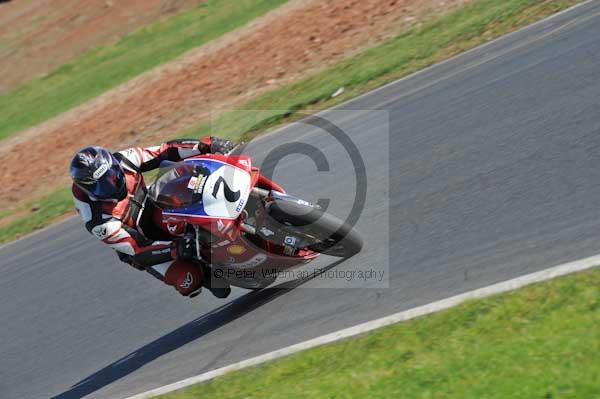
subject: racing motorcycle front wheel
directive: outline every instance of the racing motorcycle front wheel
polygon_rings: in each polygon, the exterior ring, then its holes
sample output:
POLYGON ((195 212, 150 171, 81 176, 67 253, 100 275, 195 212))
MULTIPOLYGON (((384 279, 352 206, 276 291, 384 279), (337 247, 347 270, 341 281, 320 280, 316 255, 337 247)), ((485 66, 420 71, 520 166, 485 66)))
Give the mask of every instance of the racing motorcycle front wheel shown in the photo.
POLYGON ((363 241, 360 235, 353 227, 337 218, 303 201, 275 199, 267 205, 268 221, 268 228, 277 230, 276 236, 280 238, 282 244, 310 250, 332 256, 344 258, 349 258, 360 252, 363 246, 363 241))

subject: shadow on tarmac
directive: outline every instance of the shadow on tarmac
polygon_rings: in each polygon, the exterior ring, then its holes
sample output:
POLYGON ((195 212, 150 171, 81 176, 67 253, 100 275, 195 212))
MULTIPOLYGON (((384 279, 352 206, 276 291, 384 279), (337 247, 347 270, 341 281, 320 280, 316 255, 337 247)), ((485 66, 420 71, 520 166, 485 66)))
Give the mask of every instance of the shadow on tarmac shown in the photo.
MULTIPOLYGON (((276 286, 258 291, 250 292, 178 328, 154 341, 149 343, 89 376, 74 385, 68 390, 51 398, 52 399, 77 399, 82 398, 124 377, 160 357, 208 334, 225 325, 247 314, 311 280, 313 275, 305 278, 283 283, 276 286)), ((341 259, 321 269, 323 271, 329 270, 343 262, 341 259)))

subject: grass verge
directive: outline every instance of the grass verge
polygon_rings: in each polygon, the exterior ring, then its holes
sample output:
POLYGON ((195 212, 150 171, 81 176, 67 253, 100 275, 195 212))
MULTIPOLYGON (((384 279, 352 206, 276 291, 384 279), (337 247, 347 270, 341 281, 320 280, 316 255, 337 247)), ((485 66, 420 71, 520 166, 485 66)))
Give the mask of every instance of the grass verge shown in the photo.
POLYGON ((42 198, 28 203, 23 206, 0 215, 0 244, 13 240, 21 236, 44 227, 55 221, 70 212, 74 212, 70 189, 60 189, 42 198))
POLYGON ((488 399, 523 398, 600 398, 600 363, 597 356, 600 346, 600 268, 527 287, 517 291, 467 303, 446 311, 380 329, 363 336, 312 349, 253 368, 235 372, 181 391, 158 397, 162 399, 181 399, 208 397, 216 399, 235 398, 432 398, 488 399))
POLYGON ((282 4, 288 0, 208 0, 201 5, 172 17, 146 26, 124 37, 113 44, 96 48, 44 76, 34 79, 15 89, 0 96, 0 140, 55 116, 96 96, 152 68, 172 59, 193 48, 198 47, 222 35, 239 27, 282 4))
MULTIPOLYGON (((380 45, 367 50, 355 57, 308 77, 301 81, 264 94, 242 106, 239 110, 284 110, 280 113, 265 112, 259 121, 255 112, 226 113, 212 125, 208 121, 178 134, 178 136, 197 137, 207 134, 212 130, 225 137, 247 140, 269 128, 287 121, 294 112, 306 109, 316 110, 326 108, 423 68, 574 5, 581 0, 475 0, 470 5, 440 17, 419 28, 408 31, 380 45), (333 99, 330 95, 340 87, 345 87, 345 93, 333 99)), ((48 213, 44 223, 34 215, 27 215, 3 228, 0 214, 0 242, 9 240, 33 230, 27 219, 31 216, 40 221, 35 229, 46 225, 59 216, 61 207, 55 207, 48 213), (22 222, 27 228, 17 228, 12 225, 22 222), (19 234, 5 232, 8 228, 19 234)))

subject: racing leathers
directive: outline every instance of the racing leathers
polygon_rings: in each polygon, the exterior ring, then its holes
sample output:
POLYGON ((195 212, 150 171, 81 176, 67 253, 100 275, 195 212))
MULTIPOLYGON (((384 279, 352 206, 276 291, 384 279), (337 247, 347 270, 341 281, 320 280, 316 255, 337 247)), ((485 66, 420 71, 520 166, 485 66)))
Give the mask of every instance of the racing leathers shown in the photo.
POLYGON ((127 194, 123 200, 100 200, 75 183, 71 186, 74 204, 88 231, 104 243, 115 249, 120 259, 138 269, 147 271, 167 284, 172 286, 183 295, 189 295, 198 292, 203 282, 203 269, 181 257, 182 242, 175 244, 169 235, 161 229, 160 212, 151 201, 147 200, 147 190, 142 173, 158 168, 163 160, 176 162, 191 156, 208 153, 228 153, 234 147, 230 141, 211 137, 205 137, 200 140, 174 140, 155 147, 134 147, 112 154, 119 163, 125 176, 127 194))

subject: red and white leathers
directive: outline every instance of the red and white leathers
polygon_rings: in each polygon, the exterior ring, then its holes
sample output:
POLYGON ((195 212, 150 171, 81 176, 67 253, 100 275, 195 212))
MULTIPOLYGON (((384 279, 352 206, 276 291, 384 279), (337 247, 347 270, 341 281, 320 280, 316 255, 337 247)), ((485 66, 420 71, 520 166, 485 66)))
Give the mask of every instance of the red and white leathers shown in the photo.
POLYGON ((113 154, 120 164, 125 175, 127 195, 123 200, 100 200, 93 197, 76 184, 72 186, 73 201, 78 212, 83 220, 88 231, 115 250, 121 260, 141 270, 146 270, 167 284, 172 285, 183 295, 187 295, 197 290, 202 285, 202 272, 199 267, 183 260, 175 260, 169 235, 160 229, 160 211, 156 209, 150 201, 146 201, 147 191, 142 173, 159 167, 160 163, 165 160, 177 162, 185 158, 203 153, 222 152, 225 145, 229 150, 232 143, 211 137, 205 137, 200 140, 177 140, 168 142, 159 146, 145 148, 133 147, 113 154))

